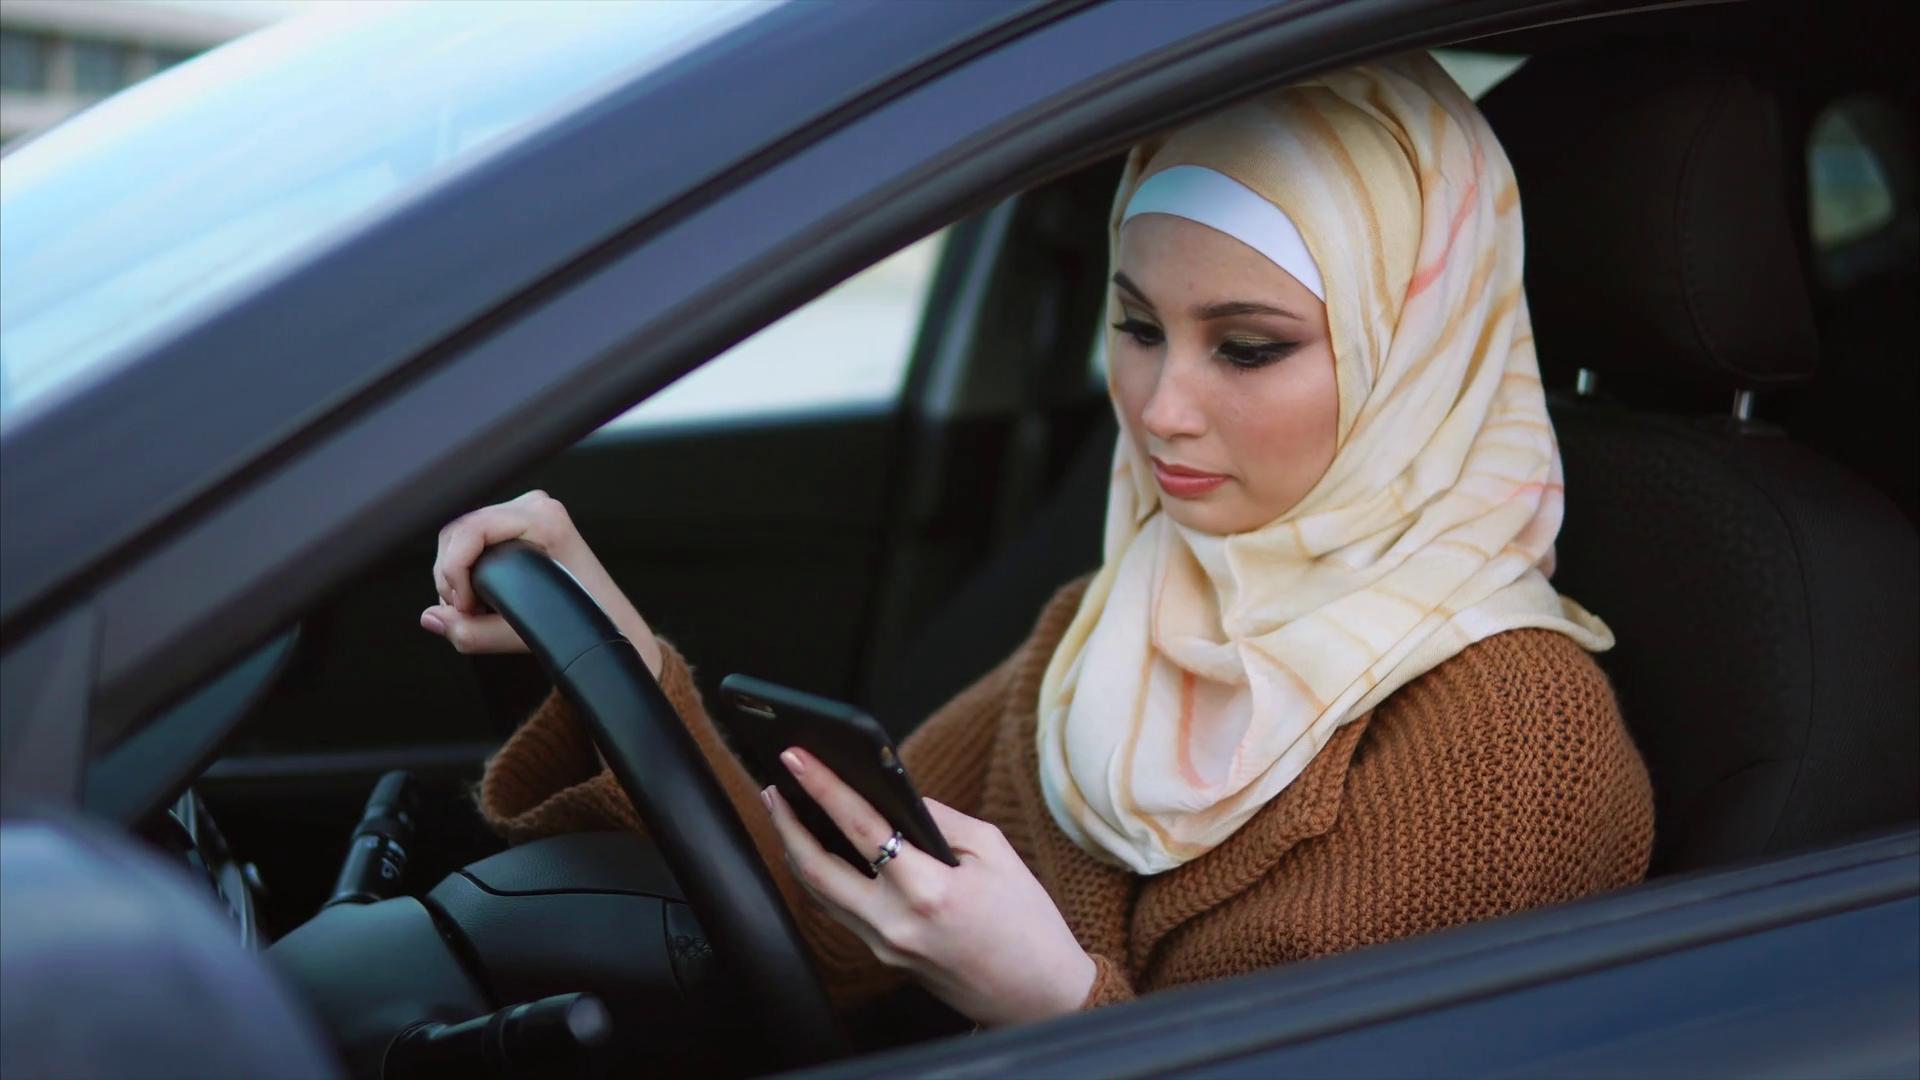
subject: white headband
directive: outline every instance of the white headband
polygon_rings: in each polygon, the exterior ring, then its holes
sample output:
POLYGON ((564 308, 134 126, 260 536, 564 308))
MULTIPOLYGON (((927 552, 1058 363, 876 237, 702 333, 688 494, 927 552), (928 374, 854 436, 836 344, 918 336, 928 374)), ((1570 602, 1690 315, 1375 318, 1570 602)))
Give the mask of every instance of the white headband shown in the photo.
POLYGON ((1178 165, 1152 175, 1137 187, 1127 206, 1121 224, 1142 213, 1160 213, 1184 218, 1225 233, 1259 252, 1295 278, 1324 303, 1326 294, 1320 272, 1297 227, 1280 207, 1225 174, 1200 166, 1178 165))

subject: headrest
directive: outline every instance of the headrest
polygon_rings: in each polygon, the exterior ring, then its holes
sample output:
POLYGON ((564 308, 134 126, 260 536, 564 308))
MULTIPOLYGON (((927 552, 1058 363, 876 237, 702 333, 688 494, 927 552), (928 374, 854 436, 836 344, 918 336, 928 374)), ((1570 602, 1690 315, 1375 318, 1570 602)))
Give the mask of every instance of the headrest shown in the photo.
POLYGON ((1613 383, 1719 390, 1776 388, 1811 377, 1817 366, 1817 337, 1811 303, 1796 243, 1775 101, 1726 59, 1667 42, 1614 42, 1535 57, 1480 102, 1518 175, 1526 236, 1526 286, 1544 375, 1551 387, 1569 385, 1580 367, 1600 373, 1603 388, 1613 383))

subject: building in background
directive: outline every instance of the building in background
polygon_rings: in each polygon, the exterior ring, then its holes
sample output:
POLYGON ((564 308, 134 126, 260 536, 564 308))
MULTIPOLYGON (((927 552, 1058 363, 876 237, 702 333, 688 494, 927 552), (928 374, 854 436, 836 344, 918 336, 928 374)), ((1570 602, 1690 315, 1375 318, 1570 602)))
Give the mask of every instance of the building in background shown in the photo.
POLYGON ((115 0, 0 0, 0 148, 10 149, 91 104, 154 73, 274 20, 280 11, 251 12, 243 4, 217 10, 115 0))

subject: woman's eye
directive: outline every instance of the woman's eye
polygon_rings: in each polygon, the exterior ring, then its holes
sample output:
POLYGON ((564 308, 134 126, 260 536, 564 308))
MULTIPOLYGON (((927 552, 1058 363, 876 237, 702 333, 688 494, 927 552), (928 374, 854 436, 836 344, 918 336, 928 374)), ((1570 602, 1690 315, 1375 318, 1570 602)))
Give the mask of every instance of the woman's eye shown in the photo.
POLYGON ((1299 347, 1297 343, 1264 341, 1258 342, 1226 341, 1217 346, 1216 353, 1234 367, 1243 370, 1258 369, 1281 359, 1299 347))
POLYGON ((1157 346, 1164 341, 1164 333, 1160 328, 1148 322, 1135 318, 1127 318, 1113 325, 1114 329, 1129 336, 1138 344, 1145 347, 1157 346))

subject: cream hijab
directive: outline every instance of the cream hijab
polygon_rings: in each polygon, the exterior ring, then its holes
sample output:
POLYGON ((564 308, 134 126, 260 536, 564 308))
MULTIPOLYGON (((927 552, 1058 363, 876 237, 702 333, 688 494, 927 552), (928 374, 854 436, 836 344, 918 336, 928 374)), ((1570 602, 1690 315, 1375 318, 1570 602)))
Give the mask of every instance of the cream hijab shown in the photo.
POLYGON ((1543 396, 1522 284, 1522 235, 1515 176, 1478 109, 1432 59, 1421 53, 1336 73, 1258 98, 1134 150, 1111 219, 1114 244, 1132 194, 1152 175, 1185 164, 1224 173, 1281 209, 1305 242, 1324 289, 1339 389, 1337 453, 1324 477, 1282 518, 1244 535, 1204 535, 1179 526, 1161 512, 1153 473, 1124 432, 1114 455, 1103 562, 1042 680, 1037 733, 1042 786, 1054 821, 1084 850, 1144 875, 1166 871, 1211 851, 1299 776, 1339 727, 1364 715, 1397 689, 1485 637, 1521 627, 1551 628, 1598 652, 1614 643, 1607 626, 1548 584, 1553 544, 1563 517, 1562 471, 1543 396))

